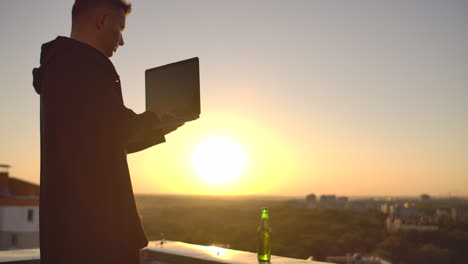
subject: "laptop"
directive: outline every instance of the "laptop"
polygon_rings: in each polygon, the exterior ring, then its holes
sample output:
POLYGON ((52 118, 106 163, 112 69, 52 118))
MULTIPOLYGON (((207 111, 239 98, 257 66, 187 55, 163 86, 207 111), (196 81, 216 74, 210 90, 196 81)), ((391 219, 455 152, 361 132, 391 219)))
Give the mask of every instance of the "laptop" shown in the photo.
POLYGON ((153 128, 158 128, 176 125, 191 121, 199 118, 201 112, 200 105, 199 57, 189 59, 157 67, 145 70, 146 109, 152 111, 160 117, 162 121, 153 128))

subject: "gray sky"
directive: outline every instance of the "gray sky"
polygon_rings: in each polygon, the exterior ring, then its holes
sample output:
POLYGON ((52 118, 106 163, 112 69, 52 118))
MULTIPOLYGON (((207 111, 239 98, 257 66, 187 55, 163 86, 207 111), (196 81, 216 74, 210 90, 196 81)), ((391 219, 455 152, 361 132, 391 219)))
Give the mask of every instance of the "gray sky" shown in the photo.
MULTIPOLYGON (((309 192, 366 195, 403 195, 427 192, 434 195, 468 195, 468 33, 468 1, 397 0, 391 1, 177 1, 149 1, 135 0, 133 13, 127 18, 127 29, 124 33, 125 44, 111 59, 121 75, 125 104, 137 112, 144 111, 144 69, 196 56, 200 57, 202 93, 202 119, 218 115, 234 116, 258 127, 280 145, 285 158, 293 160, 287 183, 275 185, 258 193, 301 195, 309 192)), ((13 176, 39 183, 39 98, 32 88, 32 68, 38 65, 41 44, 53 39, 58 35, 69 36, 72 0, 19 1, 0 1, 1 42, 0 85, 0 162, 12 165, 13 176)), ((141 163, 159 153, 156 148, 129 158, 135 192, 178 193, 210 193, 188 188, 179 191, 170 184, 147 180, 153 173, 160 175, 171 172, 171 168, 161 171, 141 163)), ((172 157, 184 152, 184 147, 170 142, 190 142, 189 134, 198 125, 194 123, 171 136, 160 152, 172 157)), ((177 172, 176 180, 182 181, 192 176, 177 172)), ((255 149, 255 137, 243 143, 255 149)), ((234 131, 241 131, 243 127, 233 127, 234 131)), ((268 174, 281 170, 271 169, 268 174)))

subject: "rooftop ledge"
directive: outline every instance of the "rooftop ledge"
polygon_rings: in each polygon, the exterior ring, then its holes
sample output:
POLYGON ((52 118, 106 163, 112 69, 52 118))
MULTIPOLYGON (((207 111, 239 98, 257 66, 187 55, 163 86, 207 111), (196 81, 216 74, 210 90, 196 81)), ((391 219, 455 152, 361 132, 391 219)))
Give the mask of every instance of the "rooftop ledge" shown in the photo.
MULTIPOLYGON (((173 241, 165 241, 162 245, 160 241, 150 241, 147 247, 141 249, 141 264, 231 264, 257 264, 257 254, 249 252, 228 249, 210 246, 205 246, 173 241)), ((40 253, 39 249, 24 249, 22 250, 14 250, 0 251, 0 263, 4 264, 8 263, 15 264, 40 264, 40 253)), ((318 264, 326 262, 321 262, 297 259, 275 256, 271 256, 271 264, 318 264)))

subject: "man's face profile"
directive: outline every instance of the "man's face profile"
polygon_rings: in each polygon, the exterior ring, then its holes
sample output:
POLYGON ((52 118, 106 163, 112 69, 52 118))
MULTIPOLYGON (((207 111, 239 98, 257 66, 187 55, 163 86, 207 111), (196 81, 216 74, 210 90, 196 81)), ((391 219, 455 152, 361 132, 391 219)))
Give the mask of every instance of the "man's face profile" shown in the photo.
POLYGON ((105 56, 110 57, 117 51, 118 47, 124 44, 122 33, 125 29, 126 17, 125 13, 122 9, 110 8, 106 8, 103 13, 98 16, 97 26, 100 34, 99 39, 100 45, 103 52, 105 56))
POLYGON ((117 51, 118 48, 124 44, 122 34, 126 25, 126 16, 131 12, 131 5, 124 0, 76 0, 72 10, 72 27, 71 38, 87 44, 97 49, 107 57, 112 57, 113 53, 117 51))

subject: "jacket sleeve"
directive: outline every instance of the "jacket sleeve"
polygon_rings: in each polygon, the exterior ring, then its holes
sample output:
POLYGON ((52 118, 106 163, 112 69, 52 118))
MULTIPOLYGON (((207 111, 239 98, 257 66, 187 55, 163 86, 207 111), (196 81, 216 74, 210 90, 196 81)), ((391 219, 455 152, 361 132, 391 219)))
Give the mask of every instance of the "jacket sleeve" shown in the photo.
POLYGON ((127 108, 127 114, 132 123, 135 123, 132 125, 133 129, 126 144, 126 149, 128 154, 137 152, 158 144, 165 142, 165 137, 160 131, 152 129, 153 125, 159 121, 156 116, 151 112, 147 111, 141 114, 136 114, 131 110, 127 108))
POLYGON ((152 128, 159 120, 155 114, 149 111, 145 111, 143 114, 138 114, 124 106, 121 92, 120 81, 114 83, 114 90, 117 94, 119 98, 117 105, 116 115, 119 119, 119 123, 123 129, 123 133, 122 138, 127 154, 134 153, 158 144, 165 142, 165 137, 160 131, 156 131, 152 128))
MULTIPOLYGON (((77 110, 80 114, 72 118, 76 120, 78 119, 82 125, 83 133, 96 145, 107 146, 113 148, 119 146, 129 153, 140 151, 165 141, 164 135, 157 131, 152 131, 152 127, 158 120, 156 116, 150 112, 145 112, 141 114, 137 114, 133 111, 125 107, 123 103, 120 82, 117 75, 98 67, 80 67, 80 76, 62 76, 67 84, 73 86, 72 92, 64 96, 78 103, 77 110)), ((76 74, 77 71, 71 71, 76 74)))

